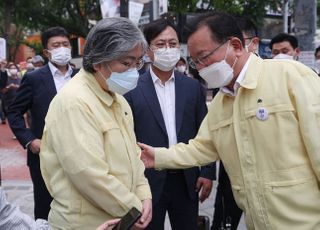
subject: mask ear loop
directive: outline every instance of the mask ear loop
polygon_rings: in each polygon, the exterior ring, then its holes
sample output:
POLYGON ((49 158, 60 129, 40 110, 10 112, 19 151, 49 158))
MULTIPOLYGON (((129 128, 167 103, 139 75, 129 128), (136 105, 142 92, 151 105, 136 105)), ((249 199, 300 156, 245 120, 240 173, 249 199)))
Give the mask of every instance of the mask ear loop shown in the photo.
POLYGON ((249 48, 253 41, 253 39, 251 39, 248 45, 245 45, 245 48, 246 52, 250 53, 249 52, 249 48))
POLYGON ((227 55, 229 51, 229 47, 230 41, 229 39, 227 46, 227 48, 224 58, 225 62, 226 61, 227 55))
MULTIPOLYGON (((101 77, 105 80, 109 79, 105 77, 101 72, 102 71, 97 71, 100 76, 101 77)), ((112 71, 109 65, 107 63, 105 66, 110 72, 111 75, 112 73, 112 71)))
MULTIPOLYGON (((230 45, 230 39, 228 42, 227 48, 224 59, 226 62, 226 58, 229 51, 229 46, 230 48, 229 43, 230 45)), ((233 69, 238 59, 237 57, 236 57, 231 67, 233 69)))

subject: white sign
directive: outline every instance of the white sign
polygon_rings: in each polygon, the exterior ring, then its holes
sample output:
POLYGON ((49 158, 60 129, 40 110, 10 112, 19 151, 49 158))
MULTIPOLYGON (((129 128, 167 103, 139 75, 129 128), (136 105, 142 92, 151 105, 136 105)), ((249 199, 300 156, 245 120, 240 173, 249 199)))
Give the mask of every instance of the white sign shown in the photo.
POLYGON ((0 60, 6 59, 6 40, 4 38, 0 38, 0 60))
POLYGON ((304 64, 310 67, 310 68, 314 68, 314 62, 315 58, 314 55, 314 51, 301 51, 299 57, 298 61, 299 61, 304 64))
POLYGON ((161 15, 168 12, 168 1, 166 0, 159 0, 159 15, 161 15))
POLYGON ((120 17, 120 0, 100 0, 100 5, 102 16, 102 18, 113 17, 120 17))
POLYGON ((129 19, 136 24, 138 24, 139 21, 143 10, 144 5, 145 4, 136 2, 132 1, 129 1, 129 19))

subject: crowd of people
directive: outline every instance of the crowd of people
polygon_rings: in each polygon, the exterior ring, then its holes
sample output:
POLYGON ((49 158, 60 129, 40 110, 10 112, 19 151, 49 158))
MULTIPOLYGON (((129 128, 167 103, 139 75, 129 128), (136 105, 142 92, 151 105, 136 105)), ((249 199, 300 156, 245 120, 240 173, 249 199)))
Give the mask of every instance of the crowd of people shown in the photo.
MULTIPOLYGON (((44 56, 48 63, 39 55, 27 59, 26 69, 22 70, 14 63, 1 61, 0 84, 2 107, 2 124, 8 122, 16 138, 29 155, 27 160, 34 189, 34 221, 5 201, 4 193, 0 189, 0 227, 25 226, 42 229, 109 229, 133 207, 141 211, 141 216, 134 225, 132 229, 164 230, 165 215, 168 214, 172 229, 195 230, 198 224, 199 202, 204 202, 211 194, 214 179, 218 178, 218 184, 211 229, 236 229, 244 212, 247 229, 316 229, 320 227, 320 164, 318 136, 320 132, 319 113, 319 99, 320 80, 317 74, 320 68, 312 69, 298 62, 300 51, 297 38, 288 34, 280 34, 271 39, 272 60, 260 58, 258 54, 259 39, 257 29, 250 19, 216 12, 197 16, 189 26, 188 47, 189 57, 181 57, 178 31, 173 22, 166 18, 156 20, 144 26, 143 31, 126 18, 107 18, 100 21, 91 29, 86 39, 83 55, 83 66, 79 71, 71 67, 70 62, 72 56, 69 34, 63 27, 53 27, 44 31, 41 36, 44 56), (208 91, 212 92, 213 100, 208 107, 206 102, 208 91), (220 160, 219 172, 216 177, 216 160, 220 160)), ((315 59, 320 61, 320 47, 315 50, 315 59)))

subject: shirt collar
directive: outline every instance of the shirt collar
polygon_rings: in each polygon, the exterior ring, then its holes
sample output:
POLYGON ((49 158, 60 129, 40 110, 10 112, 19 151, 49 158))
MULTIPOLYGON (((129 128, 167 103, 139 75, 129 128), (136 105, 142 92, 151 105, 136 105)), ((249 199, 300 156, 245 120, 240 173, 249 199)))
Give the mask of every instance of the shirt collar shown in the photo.
MULTIPOLYGON (((156 82, 160 82, 161 83, 160 79, 159 79, 153 71, 152 67, 150 67, 150 73, 152 80, 155 85, 156 82)), ((168 80, 169 81, 174 81, 175 78, 174 71, 172 71, 172 74, 168 80)))
POLYGON ((236 81, 233 87, 235 89, 232 91, 226 87, 219 88, 221 92, 231 96, 234 97, 235 97, 239 88, 241 84, 245 78, 249 64, 251 56, 251 54, 248 59, 242 69, 238 76, 236 81))
MULTIPOLYGON (((60 70, 49 61, 48 63, 49 67, 50 70, 53 76, 56 76, 56 74, 63 75, 60 70)), ((65 75, 64 74, 65 79, 66 77, 70 77, 72 74, 73 70, 69 64, 68 65, 68 69, 65 75)))

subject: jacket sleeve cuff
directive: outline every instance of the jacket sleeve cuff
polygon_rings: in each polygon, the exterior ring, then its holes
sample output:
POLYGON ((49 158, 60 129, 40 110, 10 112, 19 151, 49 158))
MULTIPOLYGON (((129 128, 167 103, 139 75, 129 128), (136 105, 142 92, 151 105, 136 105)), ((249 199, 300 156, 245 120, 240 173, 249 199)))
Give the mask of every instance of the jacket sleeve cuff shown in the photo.
POLYGON ((148 184, 144 185, 139 186, 139 187, 136 193, 137 197, 142 201, 148 199, 152 199, 152 197, 150 189, 148 184))

